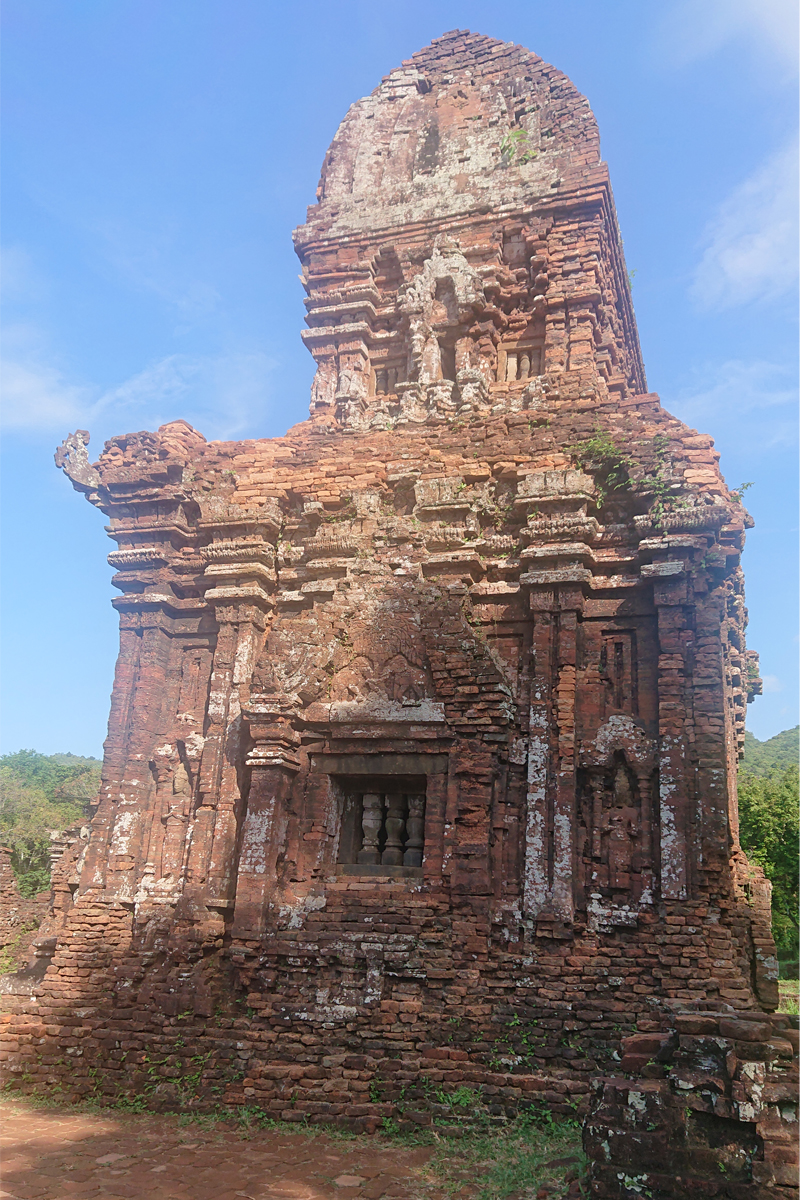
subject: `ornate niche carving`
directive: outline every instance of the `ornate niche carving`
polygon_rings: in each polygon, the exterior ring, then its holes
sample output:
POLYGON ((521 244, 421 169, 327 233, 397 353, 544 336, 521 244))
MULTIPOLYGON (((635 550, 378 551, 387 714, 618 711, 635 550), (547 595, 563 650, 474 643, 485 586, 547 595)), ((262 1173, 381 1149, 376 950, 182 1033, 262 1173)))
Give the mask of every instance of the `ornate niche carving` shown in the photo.
POLYGON ((458 410, 467 411, 484 402, 488 389, 488 365, 473 361, 473 343, 468 333, 476 317, 487 306, 481 277, 469 264, 456 240, 443 235, 437 241, 432 254, 425 262, 421 272, 399 293, 398 308, 404 323, 408 356, 407 383, 401 386, 403 414, 413 421, 430 414, 446 416, 458 410))
POLYGON ((581 745, 578 785, 578 854, 582 869, 578 886, 580 906, 587 909, 591 926, 599 929, 636 924, 639 906, 652 903, 654 890, 653 795, 655 779, 655 747, 628 716, 616 715, 607 721, 592 741, 581 745))
POLYGON ((343 646, 334 655, 330 694, 334 709, 351 704, 385 708, 388 718, 397 707, 418 708, 435 695, 420 625, 419 615, 396 604, 389 604, 375 609, 368 617, 364 628, 354 636, 352 644, 343 646))
POLYGON ((192 787, 186 767, 179 760, 170 781, 165 781, 160 790, 160 796, 162 803, 162 822, 164 826, 164 838, 161 863, 161 877, 177 877, 183 860, 185 838, 192 805, 192 787))
POLYGON ((193 773, 196 777, 197 762, 191 763, 186 743, 182 741, 166 742, 156 747, 149 764, 155 784, 155 820, 150 837, 147 856, 137 888, 135 899, 137 905, 151 900, 173 899, 181 892, 181 879, 187 847, 186 841, 194 803, 193 773))
POLYGON ((398 293, 405 283, 404 270, 394 246, 385 244, 380 250, 373 263, 374 280, 380 299, 370 341, 370 356, 372 367, 374 396, 398 403, 398 388, 407 381, 408 357, 404 332, 399 326, 397 303, 398 293))
POLYGON ((371 263, 362 263, 351 281, 334 292, 310 296, 308 320, 312 327, 302 334, 318 364, 310 405, 314 413, 333 407, 337 419, 347 428, 385 427, 392 420, 423 422, 431 415, 444 417, 458 410, 468 411, 484 402, 495 364, 482 361, 468 332, 487 306, 480 274, 469 264, 456 241, 445 235, 438 237, 433 250, 415 277, 406 283, 408 262, 401 263, 393 246, 382 247, 371 263))
POLYGON ((603 689, 604 715, 615 713, 626 713, 634 717, 638 715, 637 651, 635 630, 620 630, 602 633, 599 660, 599 672, 603 689))
POLYGON ((181 660, 181 676, 176 718, 177 725, 185 727, 194 726, 201 730, 205 713, 212 656, 210 650, 203 647, 192 647, 184 650, 181 660))
POLYGON ((641 876, 643 867, 641 798, 638 785, 624 759, 624 755, 620 754, 611 772, 592 772, 589 776, 589 784, 592 797, 591 841, 591 887, 607 890, 612 894, 623 892, 626 898, 639 898, 632 895, 632 875, 641 876))
POLYGON ((496 379, 498 383, 524 385, 511 392, 525 391, 544 371, 544 345, 546 301, 544 294, 549 284, 543 235, 525 228, 513 227, 503 231, 502 263, 487 290, 500 311, 505 315, 504 334, 498 349, 496 379))
POLYGON ((365 428, 368 424, 367 417, 369 389, 369 372, 366 354, 343 353, 339 356, 335 398, 336 414, 337 418, 345 427, 357 429, 365 428))

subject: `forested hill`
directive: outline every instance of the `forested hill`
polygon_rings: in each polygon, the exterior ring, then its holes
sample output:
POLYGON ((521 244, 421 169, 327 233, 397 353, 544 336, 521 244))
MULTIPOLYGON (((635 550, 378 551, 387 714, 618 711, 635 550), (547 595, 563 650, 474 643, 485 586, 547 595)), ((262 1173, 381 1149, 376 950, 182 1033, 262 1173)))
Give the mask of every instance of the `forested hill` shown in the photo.
POLYGON ((798 764, 800 760, 800 725, 777 734, 764 742, 757 740, 750 732, 745 732, 744 756, 740 764, 740 772, 759 777, 763 777, 777 770, 798 764))

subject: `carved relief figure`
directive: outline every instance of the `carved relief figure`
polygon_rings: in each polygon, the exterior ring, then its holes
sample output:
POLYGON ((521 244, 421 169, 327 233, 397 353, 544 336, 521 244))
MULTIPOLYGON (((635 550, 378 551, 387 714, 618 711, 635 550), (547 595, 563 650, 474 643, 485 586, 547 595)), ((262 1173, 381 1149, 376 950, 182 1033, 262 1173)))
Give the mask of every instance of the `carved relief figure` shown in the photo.
POLYGON ((363 700, 376 695, 401 703, 414 703, 433 693, 418 615, 388 607, 376 611, 364 629, 355 636, 351 646, 343 647, 333 659, 345 662, 331 680, 330 695, 332 700, 363 700))
POLYGON ((612 898, 615 903, 639 902, 649 890, 652 873, 649 820, 645 814, 649 807, 649 778, 646 772, 633 772, 622 754, 618 752, 610 769, 589 771, 582 809, 584 860, 586 864, 586 888, 588 893, 601 893, 612 898))
POLYGON ((633 795, 633 790, 627 768, 623 763, 619 763, 614 774, 611 797, 611 807, 604 813, 601 829, 606 841, 605 855, 608 872, 608 885, 613 889, 629 890, 631 883, 631 871, 641 866, 641 855, 639 849, 640 829, 640 805, 633 795))
POLYGON ((455 239, 443 237, 438 240, 431 257, 426 260, 420 273, 401 293, 398 306, 405 319, 409 352, 408 378, 425 388, 430 407, 456 405, 457 400, 473 402, 477 399, 476 384, 480 392, 481 374, 474 371, 468 328, 486 304, 481 278, 468 262, 455 239), (456 384, 467 389, 466 398, 460 391, 456 394, 456 384))

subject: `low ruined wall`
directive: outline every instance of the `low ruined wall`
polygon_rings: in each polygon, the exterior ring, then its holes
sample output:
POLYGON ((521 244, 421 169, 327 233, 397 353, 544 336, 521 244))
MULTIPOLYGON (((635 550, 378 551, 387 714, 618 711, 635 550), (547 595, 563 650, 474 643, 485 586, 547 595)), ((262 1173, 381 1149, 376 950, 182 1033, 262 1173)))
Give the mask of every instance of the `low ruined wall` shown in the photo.
POLYGON ((673 903, 650 927, 561 939, 540 937, 513 944, 473 897, 447 905, 435 892, 410 894, 389 883, 353 892, 343 887, 325 909, 308 913, 305 926, 269 937, 258 947, 194 942, 165 914, 163 938, 138 928, 129 906, 82 902, 71 908, 48 968, 25 996, 4 996, 3 1073, 22 1091, 61 1089, 65 1098, 141 1096, 153 1108, 249 1105, 285 1120, 309 1119, 371 1129, 385 1116, 424 1124, 437 1116, 441 1096, 466 1088, 497 1117, 532 1106, 573 1118, 586 1111, 592 1079, 615 1069, 623 1039, 652 1014, 653 995, 689 1002, 713 988, 717 1005, 726 1003, 721 991, 747 1000, 735 937, 722 925, 705 921, 702 905, 673 903))
POLYGON ((11 864, 11 854, 5 847, 0 847, 0 972, 15 971, 27 962, 32 944, 42 922, 49 912, 49 892, 28 898, 21 896, 11 864))
POLYGON ((595 1079, 591 1108, 584 1126, 584 1148, 589 1160, 590 1194, 594 1200, 691 1200, 712 1196, 720 1200, 796 1200, 798 1192, 798 1018, 787 1014, 705 1010, 692 1012, 666 1012, 639 1023, 638 1033, 623 1041, 622 1075, 595 1079))

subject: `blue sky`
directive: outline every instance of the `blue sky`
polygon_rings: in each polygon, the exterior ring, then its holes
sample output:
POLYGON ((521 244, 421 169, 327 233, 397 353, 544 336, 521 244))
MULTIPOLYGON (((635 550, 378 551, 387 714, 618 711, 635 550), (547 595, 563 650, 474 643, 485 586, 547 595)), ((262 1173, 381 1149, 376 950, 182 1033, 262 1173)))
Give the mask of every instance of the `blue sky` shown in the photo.
POLYGON ((483 3, 409 0, 393 7, 359 0, 289 6, 259 0, 7 0, 3 4, 4 171, 3 176, 3 752, 22 747, 100 755, 118 642, 103 520, 52 466, 53 449, 69 430, 89 428, 95 457, 107 437, 184 416, 209 437, 275 436, 306 416, 313 363, 300 342, 304 299, 290 236, 312 202, 324 153, 347 107, 429 39, 457 26, 523 44, 563 70, 587 96, 596 114, 617 203, 650 388, 673 413, 715 438, 730 486, 753 480, 746 501, 756 520, 745 556, 751 646, 761 652, 766 695, 749 708, 749 728, 763 739, 797 722, 797 120, 796 6, 793 0, 536 1, 483 3))

